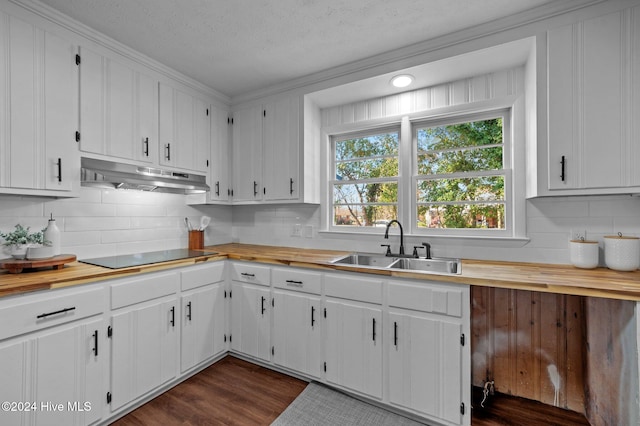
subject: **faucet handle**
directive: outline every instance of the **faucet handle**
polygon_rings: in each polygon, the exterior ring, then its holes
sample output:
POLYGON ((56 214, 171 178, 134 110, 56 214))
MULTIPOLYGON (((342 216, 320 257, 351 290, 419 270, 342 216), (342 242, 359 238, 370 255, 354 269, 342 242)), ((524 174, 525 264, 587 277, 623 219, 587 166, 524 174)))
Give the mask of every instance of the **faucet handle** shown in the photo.
POLYGON ((387 247, 385 255, 387 256, 391 256, 392 255, 390 247, 390 244, 381 244, 381 247, 387 247))
POLYGON ((413 249, 413 257, 418 258, 419 258, 418 249, 422 249, 427 247, 419 246, 414 246, 413 249))

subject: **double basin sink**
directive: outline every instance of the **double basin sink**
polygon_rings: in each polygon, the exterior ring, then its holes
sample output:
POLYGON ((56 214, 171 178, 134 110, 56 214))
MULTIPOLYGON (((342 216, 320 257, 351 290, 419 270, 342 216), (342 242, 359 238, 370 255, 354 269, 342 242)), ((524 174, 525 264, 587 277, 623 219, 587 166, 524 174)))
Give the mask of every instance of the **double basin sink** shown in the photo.
POLYGON ((419 258, 397 257, 366 253, 353 253, 335 260, 332 263, 337 265, 359 267, 370 269, 387 270, 402 270, 408 272, 417 272, 447 275, 456 275, 461 274, 461 263, 460 259, 448 258, 419 258))

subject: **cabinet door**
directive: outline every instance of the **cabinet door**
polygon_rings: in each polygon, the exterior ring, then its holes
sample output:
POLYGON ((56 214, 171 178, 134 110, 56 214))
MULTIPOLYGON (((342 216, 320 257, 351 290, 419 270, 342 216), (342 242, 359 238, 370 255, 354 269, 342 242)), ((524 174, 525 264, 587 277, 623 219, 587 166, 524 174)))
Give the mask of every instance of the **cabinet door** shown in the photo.
POLYGON ((103 321, 102 319, 69 327, 58 327, 42 334, 35 338, 35 369, 36 375, 34 401, 46 405, 45 409, 39 408, 36 412, 36 425, 80 424, 89 424, 101 419, 102 403, 105 396, 105 390, 102 385, 103 372, 102 367, 105 354, 102 350, 104 338, 100 333, 103 329, 103 321))
POLYGON ((193 146, 190 169, 206 172, 209 168, 211 123, 210 107, 208 103, 198 98, 193 98, 194 132, 193 146))
POLYGON ((352 302, 345 302, 331 299, 326 301, 326 349, 327 353, 326 370, 326 378, 328 382, 354 390, 375 398, 382 398, 382 335, 381 308, 352 302))
MULTIPOLYGON (((462 393, 463 379, 462 348, 460 338, 462 331, 462 324, 418 314, 394 312, 389 315, 389 385, 389 397, 391 403, 457 424, 464 420, 459 407, 464 400, 462 393)), ((470 416, 465 416, 468 424, 470 416)))
POLYGON ((3 164, 2 185, 14 188, 64 190, 72 190, 72 178, 79 169, 74 163, 75 147, 74 132, 76 121, 74 112, 77 93, 73 84, 76 74, 73 59, 74 46, 67 41, 17 18, 7 16, 8 28, 3 30, 8 38, 8 50, 5 56, 9 91, 6 106, 10 112, 5 134, 3 164))
POLYGON ((176 134, 175 123, 176 118, 175 103, 175 92, 173 88, 163 83, 159 83, 159 164, 164 165, 171 166, 175 165, 176 134), (173 158, 172 155, 172 144, 173 146, 173 158))
POLYGON ((50 33, 44 33, 44 40, 45 45, 44 54, 44 139, 43 144, 45 156, 44 179, 44 188, 50 190, 62 190, 69 191, 73 189, 73 180, 79 178, 78 148, 75 139, 75 131, 77 127, 77 112, 76 108, 77 90, 77 67, 75 63, 75 47, 65 40, 50 33))
POLYGON ((626 106, 630 91, 625 90, 628 70, 623 41, 628 36, 623 21, 623 12, 617 12, 548 31, 548 180, 550 189, 562 189, 617 188, 629 185, 631 172, 628 168, 626 158, 629 153, 629 142, 623 133, 624 123, 630 116, 630 110, 626 106))
POLYGON ((263 110, 260 106, 235 111, 233 115, 233 127, 232 131, 233 149, 233 201, 252 201, 262 199, 262 184, 261 180, 262 172, 262 120, 263 110))
POLYGON ((273 359, 275 363, 314 377, 321 377, 322 371, 321 318, 322 314, 319 297, 312 297, 302 294, 275 290, 274 292, 273 321, 273 340, 274 352, 273 359))
POLYGON ((270 289, 237 282, 232 282, 231 287, 232 294, 231 307, 232 316, 231 320, 232 332, 232 349, 246 355, 269 361, 271 354, 270 321, 271 306, 270 289))
POLYGON ((264 140, 263 144, 264 154, 264 200, 287 200, 297 198, 299 189, 299 161, 300 127, 299 123, 300 105, 298 96, 292 96, 265 105, 264 124, 264 140))
POLYGON ((177 299, 167 301, 158 301, 138 307, 126 308, 112 317, 112 354, 111 391, 112 395, 111 410, 113 411, 175 377, 177 373, 178 351, 178 336, 179 316, 177 299))
POLYGON ((184 372, 219 353, 224 349, 224 289, 222 284, 213 284, 200 289, 182 297, 182 332, 181 355, 181 371, 184 372))
MULTIPOLYGON (((0 386, 0 400, 11 402, 25 402, 30 400, 26 386, 28 382, 28 341, 23 339, 11 339, 0 343, 0 377, 2 377, 2 386, 0 386)), ((25 420, 27 414, 27 410, 19 410, 16 405, 15 410, 3 411, 0 415, 3 424, 15 425, 28 424, 25 420)), ((40 408, 37 404, 35 408, 40 408)))
POLYGON ((153 160, 152 154, 157 138, 157 84, 155 80, 114 59, 106 57, 83 47, 81 48, 80 97, 80 147, 82 151, 106 155, 113 157, 148 162, 153 160))
POLYGON ((211 112, 211 137, 210 174, 210 197, 211 201, 216 201, 225 202, 229 200, 231 188, 229 178, 229 112, 225 109, 212 107, 211 112))
POLYGON ((193 169, 193 164, 195 148, 194 115, 194 101, 193 97, 183 92, 174 89, 174 100, 175 104, 174 109, 175 114, 174 137, 174 147, 172 150, 171 155, 175 157, 175 166, 182 168, 193 169))

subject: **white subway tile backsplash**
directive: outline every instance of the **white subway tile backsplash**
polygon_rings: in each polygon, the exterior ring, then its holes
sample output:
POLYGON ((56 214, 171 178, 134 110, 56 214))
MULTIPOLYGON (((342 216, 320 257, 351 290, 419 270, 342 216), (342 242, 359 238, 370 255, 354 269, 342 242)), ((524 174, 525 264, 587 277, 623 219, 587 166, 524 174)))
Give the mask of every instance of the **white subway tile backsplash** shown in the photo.
POLYGON ((105 217, 95 216, 93 217, 69 217, 65 218, 65 222, 64 231, 96 231, 118 229, 130 229, 130 217, 105 217))
POLYGON ((162 217, 166 216, 166 207, 162 205, 158 204, 151 205, 129 204, 118 204, 116 207, 116 216, 157 216, 162 217))

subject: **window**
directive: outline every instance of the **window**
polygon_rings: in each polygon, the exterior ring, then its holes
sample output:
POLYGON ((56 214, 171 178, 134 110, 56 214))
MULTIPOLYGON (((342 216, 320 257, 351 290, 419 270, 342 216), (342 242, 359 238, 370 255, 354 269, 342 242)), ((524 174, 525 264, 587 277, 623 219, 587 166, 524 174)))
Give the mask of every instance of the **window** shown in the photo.
POLYGON ((383 232, 375 228, 385 227, 394 218, 404 223, 407 234, 419 235, 513 237, 521 235, 514 223, 514 217, 523 211, 522 207, 515 207, 516 199, 523 200, 523 193, 514 197, 512 165, 511 124, 512 107, 505 109, 472 113, 467 111, 438 118, 404 117, 393 127, 364 130, 354 133, 334 135, 330 139, 329 176, 327 196, 327 210, 328 227, 330 231, 383 232))
POLYGON ((399 129, 388 129, 383 131, 335 137, 332 138, 333 167, 331 167, 334 179, 330 183, 333 201, 333 225, 339 227, 368 227, 385 226, 388 221, 398 216, 398 186, 399 164, 398 158, 399 138, 399 129))
POLYGON ((431 124, 421 124, 414 126, 416 183, 415 215, 417 229, 478 229, 505 230, 509 224, 507 223, 505 187, 509 185, 509 175, 505 169, 505 158, 504 127, 507 114, 502 114, 480 119, 465 120, 456 122, 431 124))

